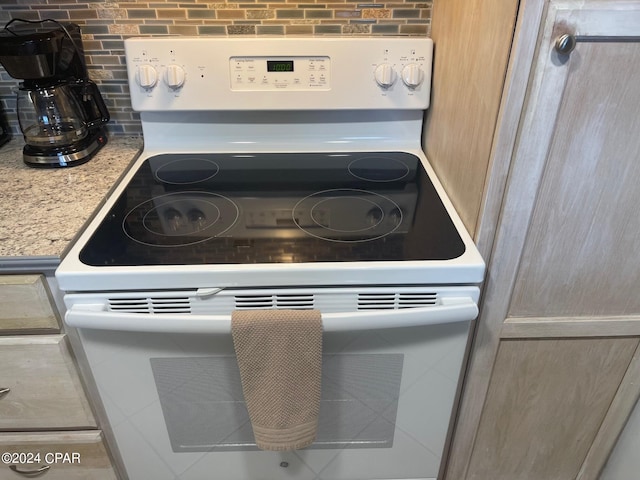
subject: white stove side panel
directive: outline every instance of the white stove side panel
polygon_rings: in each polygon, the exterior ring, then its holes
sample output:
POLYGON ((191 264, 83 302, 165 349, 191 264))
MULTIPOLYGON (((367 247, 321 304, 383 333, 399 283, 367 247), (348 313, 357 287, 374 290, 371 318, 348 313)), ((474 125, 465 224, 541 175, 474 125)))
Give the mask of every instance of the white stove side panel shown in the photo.
POLYGON ((428 37, 258 37, 158 37, 126 39, 125 44, 129 84, 133 108, 138 111, 241 110, 340 110, 383 109, 424 110, 429 106, 433 43, 428 37), (266 71, 267 61, 288 61, 293 62, 294 72, 266 71), (315 64, 316 72, 308 72, 310 59, 323 59, 315 64), (250 68, 256 69, 255 74, 249 73, 250 68), (309 74, 316 80, 308 81, 309 74))

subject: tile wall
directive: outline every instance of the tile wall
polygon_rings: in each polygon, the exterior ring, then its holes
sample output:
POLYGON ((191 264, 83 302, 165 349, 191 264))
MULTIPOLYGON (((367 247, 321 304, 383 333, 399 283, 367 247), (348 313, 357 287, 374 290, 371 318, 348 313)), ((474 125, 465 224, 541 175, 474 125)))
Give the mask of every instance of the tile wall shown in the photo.
MULTIPOLYGON (((77 23, 81 26, 90 77, 98 84, 113 118, 108 126, 111 135, 138 135, 140 131, 139 117, 130 107, 124 60, 123 40, 129 36, 154 35, 383 35, 429 35, 430 28, 432 0, 384 0, 367 3, 361 0, 239 0, 226 3, 200 0, 2 0, 0 7, 0 26, 14 18, 37 20, 46 18, 77 23)), ((19 133, 15 111, 15 92, 17 84, 0 66, 0 102, 6 113, 11 129, 15 134, 19 133)))

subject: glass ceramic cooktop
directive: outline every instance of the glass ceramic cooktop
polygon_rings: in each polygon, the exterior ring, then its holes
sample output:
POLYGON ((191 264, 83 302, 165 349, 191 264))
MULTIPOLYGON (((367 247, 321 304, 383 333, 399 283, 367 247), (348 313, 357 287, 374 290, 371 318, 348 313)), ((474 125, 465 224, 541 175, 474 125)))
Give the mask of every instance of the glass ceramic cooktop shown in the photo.
POLYGON ((359 152, 352 153, 174 154, 157 155, 144 161, 79 255, 83 263, 94 266, 220 264, 355 261, 442 260, 457 258, 466 248, 417 156, 401 152, 359 152))

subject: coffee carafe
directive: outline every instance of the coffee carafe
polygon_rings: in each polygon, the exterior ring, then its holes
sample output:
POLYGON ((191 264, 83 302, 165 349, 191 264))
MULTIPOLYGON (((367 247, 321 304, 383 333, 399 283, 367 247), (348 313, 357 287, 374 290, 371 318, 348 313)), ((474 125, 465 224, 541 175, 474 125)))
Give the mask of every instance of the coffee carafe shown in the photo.
POLYGON ((105 125, 109 120, 109 113, 96 84, 88 78, 79 26, 72 23, 61 23, 54 20, 32 21, 14 19, 5 25, 4 29, 0 31, 0 62, 10 76, 21 80, 17 98, 17 111, 19 124, 24 137, 23 160, 30 167, 64 167, 78 165, 89 161, 107 141, 105 125))

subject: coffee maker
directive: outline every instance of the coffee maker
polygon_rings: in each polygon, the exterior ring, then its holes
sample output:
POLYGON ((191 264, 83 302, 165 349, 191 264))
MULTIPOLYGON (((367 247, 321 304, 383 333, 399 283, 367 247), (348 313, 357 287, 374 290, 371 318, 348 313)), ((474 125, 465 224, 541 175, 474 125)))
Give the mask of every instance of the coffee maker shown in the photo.
POLYGON ((19 124, 24 137, 23 160, 29 167, 67 167, 81 164, 90 160, 107 141, 105 125, 109 120, 109 113, 96 84, 88 78, 79 26, 72 23, 63 23, 52 20, 33 21, 14 19, 7 23, 0 32, 0 62, 10 76, 20 80, 17 101, 17 112, 19 124))

